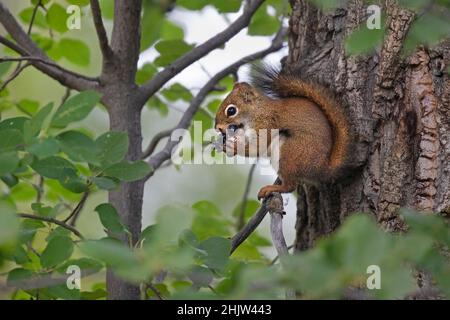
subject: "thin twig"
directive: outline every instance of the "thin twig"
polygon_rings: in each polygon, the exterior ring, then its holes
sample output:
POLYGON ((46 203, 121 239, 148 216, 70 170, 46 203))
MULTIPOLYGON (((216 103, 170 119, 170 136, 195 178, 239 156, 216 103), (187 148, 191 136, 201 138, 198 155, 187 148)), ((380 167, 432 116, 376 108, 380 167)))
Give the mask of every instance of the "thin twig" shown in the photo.
MULTIPOLYGON (((259 225, 262 221, 268 212, 270 204, 270 201, 272 201, 273 197, 269 197, 264 199, 261 206, 258 210, 241 230, 234 235, 231 239, 231 245, 230 256, 239 246, 239 245, 243 243, 259 225)), ((273 184, 280 184, 281 181, 278 177, 273 184)))
MULTIPOLYGON (((280 256, 277 254, 271 261, 269 264, 270 265, 274 265, 278 260, 280 256)), ((291 245, 287 247, 288 250, 292 250, 290 249, 294 248, 294 245, 291 245)))
POLYGON ((194 48, 176 60, 146 83, 141 87, 144 101, 148 100, 151 96, 157 92, 160 88, 177 74, 196 61, 197 61, 212 51, 220 47, 242 30, 249 24, 253 15, 265 0, 247 0, 244 6, 243 12, 241 16, 223 31, 217 34, 202 44, 194 48))
POLYGON ((4 90, 7 86, 10 83, 20 75, 24 69, 25 69, 31 65, 30 63, 25 63, 27 64, 22 65, 19 63, 17 67, 14 71, 4 82, 0 88, 0 92, 4 90))
POLYGON ((42 0, 39 0, 37 4, 35 6, 33 10, 32 15, 27 32, 28 35, 30 35, 33 27, 36 16, 38 10, 41 5, 42 0))
POLYGON ((39 180, 37 185, 35 185, 35 188, 37 192, 36 201, 38 203, 40 203, 42 199, 43 191, 44 181, 44 177, 41 175, 39 175, 39 180))
POLYGON ((99 84, 99 80, 96 78, 90 78, 66 69, 59 66, 53 61, 47 55, 32 39, 22 28, 18 21, 4 4, 3 2, 0 2, 0 22, 6 31, 17 44, 14 43, 4 37, 0 36, 0 43, 10 48, 18 53, 22 56, 31 56, 42 60, 33 60, 32 63, 37 69, 64 85, 80 91, 90 89, 96 89, 99 84))
POLYGON ((101 51, 103 56, 106 61, 110 59, 112 55, 112 51, 109 43, 104 25, 102 19, 102 15, 100 6, 98 0, 90 0, 91 11, 93 16, 94 23, 96 30, 98 38, 101 51))
POLYGON ((55 224, 60 226, 70 231, 75 234, 75 235, 81 239, 85 239, 82 235, 76 228, 56 219, 48 217, 40 216, 32 214, 31 214, 20 213, 16 215, 20 216, 18 217, 30 219, 39 220, 55 224))
POLYGON ((242 200, 240 212, 238 219, 236 228, 239 230, 244 226, 245 220, 245 214, 247 206, 248 198, 248 196, 250 189, 253 177, 254 171, 256 167, 256 163, 253 163, 251 167, 249 172, 245 189, 242 200))
POLYGON ((34 61, 48 65, 57 69, 64 72, 69 73, 74 76, 82 78, 86 80, 93 81, 98 81, 98 78, 85 76, 72 71, 66 69, 53 62, 40 57, 30 56, 23 56, 21 57, 6 57, 0 58, 0 64, 1 62, 10 61, 34 61))
POLYGON ((162 295, 156 287, 152 284, 151 283, 147 283, 146 286, 155 294, 159 301, 160 300, 164 300, 163 296, 162 295))
MULTIPOLYGON (((270 47, 266 49, 247 56, 241 59, 219 72, 207 82, 199 92, 192 100, 188 108, 177 125, 173 130, 183 129, 187 129, 191 123, 192 119, 207 96, 216 86, 218 82, 231 73, 235 72, 237 70, 243 65, 252 61, 262 58, 271 53, 277 51, 282 48, 283 40, 287 30, 283 28, 277 34, 274 38, 270 47)), ((152 171, 144 180, 148 180, 161 165, 166 160, 170 159, 173 149, 177 146, 180 141, 173 141, 169 140, 163 150, 150 157, 149 163, 153 169, 152 171)))
POLYGON ((168 137, 170 136, 173 130, 174 129, 166 129, 168 130, 164 130, 158 133, 153 137, 145 151, 144 151, 142 155, 142 159, 148 158, 148 157, 152 155, 158 144, 163 138, 168 137))
POLYGON ((75 226, 77 218, 82 210, 89 195, 89 189, 83 193, 82 197, 76 206, 69 215, 69 216, 64 219, 63 221, 64 223, 68 223, 69 221, 69 225, 74 226, 75 226))

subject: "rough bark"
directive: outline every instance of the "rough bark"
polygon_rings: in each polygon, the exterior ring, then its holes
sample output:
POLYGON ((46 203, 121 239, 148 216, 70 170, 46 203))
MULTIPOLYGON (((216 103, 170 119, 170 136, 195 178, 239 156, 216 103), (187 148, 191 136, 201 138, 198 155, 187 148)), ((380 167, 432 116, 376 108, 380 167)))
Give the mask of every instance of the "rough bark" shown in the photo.
POLYGON ((379 4, 387 14, 387 30, 382 47, 373 54, 361 56, 346 56, 344 49, 345 36, 366 20, 366 4, 361 0, 350 1, 347 7, 324 13, 305 0, 291 0, 293 11, 290 21, 289 54, 283 67, 297 70, 304 76, 314 78, 331 87, 340 97, 354 124, 356 145, 352 157, 353 172, 351 178, 340 184, 316 187, 303 184, 298 188, 297 217, 296 230, 297 237, 295 247, 297 251, 307 249, 314 245, 317 239, 333 231, 350 214, 356 212, 370 212, 389 231, 403 230, 403 223, 398 214, 398 207, 410 207, 427 212, 450 212, 450 106, 450 79, 444 68, 450 61, 450 41, 444 41, 435 49, 419 48, 409 56, 402 55, 403 43, 414 17, 412 12, 399 8, 391 1, 384 1, 379 4))

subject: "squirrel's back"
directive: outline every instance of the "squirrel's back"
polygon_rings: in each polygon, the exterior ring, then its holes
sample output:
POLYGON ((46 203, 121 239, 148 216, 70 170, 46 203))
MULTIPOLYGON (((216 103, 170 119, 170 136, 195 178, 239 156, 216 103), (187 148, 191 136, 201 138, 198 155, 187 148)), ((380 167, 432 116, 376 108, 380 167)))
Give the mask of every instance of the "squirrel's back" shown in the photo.
POLYGON ((317 83, 302 79, 298 75, 291 73, 284 73, 270 65, 260 65, 254 67, 252 71, 252 84, 270 96, 281 98, 296 97, 303 97, 315 103, 323 113, 327 119, 332 130, 333 139, 329 165, 330 172, 333 178, 340 176, 342 170, 348 162, 352 143, 351 138, 351 126, 348 118, 345 113, 342 106, 337 100, 334 94, 324 86, 317 83))

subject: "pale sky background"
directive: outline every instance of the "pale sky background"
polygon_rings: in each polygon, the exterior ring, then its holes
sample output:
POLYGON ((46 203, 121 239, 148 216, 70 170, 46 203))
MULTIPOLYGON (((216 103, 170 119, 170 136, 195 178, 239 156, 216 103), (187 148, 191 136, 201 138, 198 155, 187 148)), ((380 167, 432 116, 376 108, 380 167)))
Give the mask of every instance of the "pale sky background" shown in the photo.
MULTIPOLYGON (((143 227, 153 223, 156 210, 165 204, 176 203, 191 205, 200 200, 209 200, 216 204, 225 214, 230 214, 236 205, 241 201, 250 165, 184 165, 178 170, 173 166, 158 170, 146 185, 144 198, 143 227)), ((270 43, 270 37, 249 37, 245 28, 226 44, 225 48, 216 50, 185 70, 172 80, 180 82, 188 88, 199 88, 210 79, 207 74, 201 67, 199 63, 212 75, 240 58, 268 47, 270 43)), ((229 14, 227 20, 212 7, 206 7, 201 11, 190 11, 182 9, 175 9, 169 15, 170 19, 184 28, 186 42, 200 44, 227 27, 230 21, 234 21, 239 13, 229 14)), ((32 68, 28 68, 8 86, 13 100, 26 98, 39 101, 41 105, 53 100, 57 105, 66 90, 50 78, 32 68)), ((86 13, 82 19, 82 30, 69 30, 63 37, 82 39, 89 44, 91 51, 91 65, 87 68, 80 68, 63 59, 59 63, 70 69, 90 75, 97 75, 101 67, 96 34, 88 8, 84 8, 86 13)), ((174 126, 182 115, 180 111, 187 107, 187 103, 178 102, 170 106, 169 116, 162 118, 157 111, 144 108, 142 119, 144 147, 157 132, 174 126)), ((102 232, 97 218, 93 218, 95 206, 106 200, 106 194, 93 196, 86 205, 85 212, 78 221, 87 237, 100 237, 102 232)), ((96 108, 86 120, 79 124, 75 124, 73 128, 86 127, 98 134, 108 130, 108 120, 106 112, 101 108, 96 108)), ((287 215, 284 220, 284 228, 288 244, 292 243, 294 239, 295 211, 295 198, 291 195, 285 195, 287 215)), ((276 175, 264 176, 256 169, 249 196, 254 200, 261 187, 274 181, 276 175)), ((17 16, 22 9, 29 6, 29 1, 0 0, 17 16)), ((139 65, 153 60, 157 53, 151 49, 141 54, 139 65)), ((287 54, 287 47, 280 52, 271 55, 266 59, 276 64, 287 54)), ((267 235, 269 228, 267 216, 260 229, 267 235)), ((241 68, 239 74, 241 82, 246 80, 247 68, 241 68)), ((111 21, 105 21, 106 28, 110 32, 112 25, 111 21)), ((62 0, 61 4, 68 5, 62 0)), ((1 34, 5 32, 0 28, 1 34)))

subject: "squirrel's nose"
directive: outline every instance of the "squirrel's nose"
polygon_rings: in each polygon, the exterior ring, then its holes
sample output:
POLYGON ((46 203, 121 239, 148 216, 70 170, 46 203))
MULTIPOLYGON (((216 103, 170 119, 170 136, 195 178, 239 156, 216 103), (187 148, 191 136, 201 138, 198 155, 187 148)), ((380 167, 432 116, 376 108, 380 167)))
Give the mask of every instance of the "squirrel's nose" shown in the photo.
POLYGON ((215 127, 215 129, 219 131, 223 134, 227 131, 226 130, 227 126, 224 124, 216 124, 215 127))

